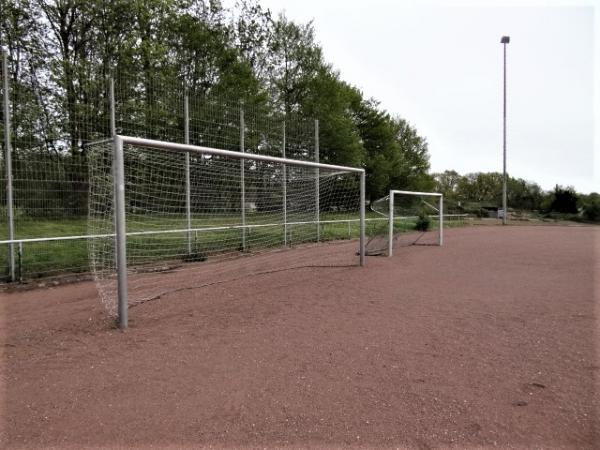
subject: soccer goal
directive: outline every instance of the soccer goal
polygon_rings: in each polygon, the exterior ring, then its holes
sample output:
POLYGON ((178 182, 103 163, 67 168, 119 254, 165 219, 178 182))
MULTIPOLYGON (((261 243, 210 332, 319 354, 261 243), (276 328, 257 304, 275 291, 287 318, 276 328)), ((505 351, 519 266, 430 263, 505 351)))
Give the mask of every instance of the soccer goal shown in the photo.
POLYGON ((443 245, 444 231, 443 194, 434 192, 422 192, 398 190, 391 190, 389 195, 370 204, 371 211, 377 214, 381 218, 374 218, 369 221, 368 233, 369 239, 366 245, 366 251, 368 255, 382 255, 393 256, 394 247, 414 245, 443 245))
MULTIPOLYGON (((310 264, 319 264, 311 250, 317 242, 337 239, 323 232, 322 223, 344 221, 360 225, 359 249, 350 251, 350 260, 365 265, 365 171, 361 169, 133 137, 116 136, 112 139, 91 144, 87 149, 90 186, 88 224, 90 265, 103 302, 110 313, 117 315, 120 327, 127 327, 129 306, 157 297, 156 293, 168 283, 183 285, 196 278, 195 285, 209 284, 216 268, 202 272, 210 263, 224 260, 259 254, 272 255, 272 251, 294 248, 289 254, 291 259, 297 258, 299 248, 304 258, 313 258, 310 264), (186 275, 172 273, 186 269, 186 275)), ((239 277, 245 267, 239 264, 235 275, 239 277)))

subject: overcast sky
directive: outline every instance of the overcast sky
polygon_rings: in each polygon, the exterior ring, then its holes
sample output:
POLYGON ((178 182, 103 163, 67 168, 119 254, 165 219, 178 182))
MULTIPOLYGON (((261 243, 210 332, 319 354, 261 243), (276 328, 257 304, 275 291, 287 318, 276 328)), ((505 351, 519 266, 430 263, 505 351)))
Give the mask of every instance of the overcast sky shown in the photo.
POLYGON ((381 0, 261 0, 261 4, 275 13, 284 11, 289 18, 299 22, 313 20, 318 42, 323 46, 325 59, 341 72, 342 78, 361 89, 366 96, 379 100, 385 109, 408 120, 428 140, 433 172, 453 168, 461 173, 502 170, 502 35, 511 35, 508 51, 508 171, 513 176, 537 182, 545 189, 551 189, 555 184, 572 185, 582 192, 600 191, 600 138, 596 138, 596 147, 594 152, 594 134, 600 136, 599 126, 594 119, 594 98, 598 106, 600 78, 600 33, 599 29, 600 3, 591 1, 569 2, 423 2, 381 0))

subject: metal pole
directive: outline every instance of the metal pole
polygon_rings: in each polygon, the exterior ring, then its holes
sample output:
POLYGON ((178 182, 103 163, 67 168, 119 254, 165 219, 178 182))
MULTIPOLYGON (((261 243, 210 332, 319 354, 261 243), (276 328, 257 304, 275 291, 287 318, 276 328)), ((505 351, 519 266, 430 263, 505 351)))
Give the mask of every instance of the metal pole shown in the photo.
MULTIPOLYGON (((245 205, 246 201, 245 192, 245 159, 241 157, 240 161, 241 189, 241 215, 242 227, 241 231, 242 235, 242 251, 246 251, 246 227, 245 229, 246 222, 245 205)), ((240 149, 241 153, 245 153, 245 125, 244 108, 242 102, 240 109, 240 149)))
POLYGON ((23 281, 23 242, 19 242, 18 247, 18 281, 21 282, 23 281))
POLYGON ((261 155, 247 152, 243 155, 238 151, 226 150, 194 145, 188 145, 180 143, 155 140, 123 135, 119 135, 124 144, 136 146, 140 146, 183 153, 188 152, 200 155, 215 155, 237 159, 241 159, 270 162, 277 165, 288 164, 295 167, 320 168, 327 170, 348 172, 355 173, 363 173, 364 169, 360 168, 330 164, 317 163, 312 161, 297 160, 265 155, 261 155))
POLYGON ((439 199, 439 245, 442 246, 443 244, 443 228, 444 224, 443 205, 443 195, 441 195, 439 199))
MULTIPOLYGON (((117 135, 116 122, 116 106, 115 99, 114 80, 111 76, 109 79, 109 102, 110 124, 110 133, 113 140, 113 147, 114 145, 114 140, 117 135)), ((113 152, 112 166, 113 188, 113 228, 116 234, 117 227, 116 210, 117 201, 116 168, 116 153, 113 152)), ((115 264, 117 264, 118 258, 116 240, 114 249, 115 253, 114 256, 115 264)))
MULTIPOLYGON (((6 185, 6 196, 8 228, 8 240, 14 240, 14 223, 13 200, 12 169, 11 138, 10 110, 9 103, 9 87, 8 64, 8 52, 6 48, 2 47, 2 64, 4 99, 4 119, 5 155, 6 185)), ((14 246, 11 242, 8 247, 10 280, 15 282, 15 263, 14 246)))
MULTIPOLYGON (((283 181, 283 210, 284 232, 284 246, 287 246, 287 179, 286 166, 284 162, 282 171, 283 181)), ((283 129, 282 152, 283 158, 286 158, 286 124, 284 119, 283 125, 283 129)))
POLYGON ((365 200, 366 186, 365 173, 363 170, 360 174, 360 247, 359 251, 360 255, 360 265, 364 267, 366 263, 365 256, 365 200))
POLYGON ((503 225, 507 225, 507 214, 508 216, 507 207, 507 170, 506 137, 506 68, 506 51, 507 43, 503 43, 504 50, 504 61, 503 70, 504 74, 503 79, 503 191, 502 195, 503 207, 503 217, 502 221, 503 225))
POLYGON ((109 80, 109 97, 110 119, 110 133, 113 138, 116 134, 116 113, 115 102, 114 83, 114 79, 111 77, 109 80))
POLYGON ((394 223, 394 193, 390 191, 389 198, 389 222, 388 245, 388 257, 393 257, 393 245, 394 223))
MULTIPOLYGON (((188 255, 192 253, 192 234, 191 230, 192 226, 191 207, 191 193, 190 170, 190 156, 189 152, 185 152, 185 190, 186 212, 186 223, 188 231, 187 236, 188 255)), ((189 144, 190 137, 189 134, 189 98, 186 92, 184 96, 184 138, 185 144, 189 144)))
POLYGON ((126 249, 126 233, 125 200, 124 165, 123 145, 123 141, 121 137, 115 135, 114 142, 114 157, 115 165, 114 170, 115 176, 116 206, 115 210, 116 222, 116 242, 117 264, 118 290, 118 315, 119 327, 124 330, 128 325, 128 299, 126 249))
MULTIPOLYGON (((320 169, 316 167, 315 172, 316 177, 315 184, 315 208, 316 212, 317 232, 317 242, 321 241, 320 240, 320 176, 320 169)), ((315 162, 320 163, 319 131, 319 120, 315 119, 314 123, 315 131, 315 162)))

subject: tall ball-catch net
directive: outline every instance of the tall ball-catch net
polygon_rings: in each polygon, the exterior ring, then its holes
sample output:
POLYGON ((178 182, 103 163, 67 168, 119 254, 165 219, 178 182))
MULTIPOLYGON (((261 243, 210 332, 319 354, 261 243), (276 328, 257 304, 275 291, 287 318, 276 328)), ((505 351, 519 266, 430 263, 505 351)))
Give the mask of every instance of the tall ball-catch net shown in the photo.
POLYGON ((440 219, 445 217, 440 209, 440 203, 441 195, 436 193, 424 193, 405 191, 391 191, 389 195, 371 203, 370 208, 375 217, 369 223, 367 227, 368 240, 366 246, 367 254, 372 256, 385 255, 390 255, 394 248, 415 245, 442 245, 442 235, 440 231, 440 219), (390 229, 390 221, 394 225, 390 229))
MULTIPOLYGON (((354 246, 341 254, 337 251, 328 251, 316 257, 309 244, 349 238, 346 232, 348 223, 355 227, 359 216, 360 194, 359 174, 340 170, 307 167, 256 160, 249 154, 242 159, 198 153, 184 153, 127 144, 123 147, 124 163, 126 239, 129 305, 159 297, 169 290, 191 288, 258 272, 312 264, 356 264, 358 260, 354 246), (253 264, 244 258, 243 263, 223 264, 227 260, 286 249, 297 248, 275 258, 264 258, 253 264)), ((88 150, 90 188, 88 227, 93 238, 89 240, 89 252, 92 271, 98 284, 102 300, 110 313, 115 313, 117 292, 113 160, 113 141, 92 144, 88 150)))

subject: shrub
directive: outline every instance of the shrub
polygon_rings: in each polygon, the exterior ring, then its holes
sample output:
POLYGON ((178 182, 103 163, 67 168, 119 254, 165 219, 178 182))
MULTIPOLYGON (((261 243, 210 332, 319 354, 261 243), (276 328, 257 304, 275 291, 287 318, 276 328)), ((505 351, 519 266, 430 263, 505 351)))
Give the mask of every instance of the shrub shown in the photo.
POLYGON ((583 214, 586 219, 590 221, 600 221, 600 195, 593 193, 589 197, 583 207, 583 214))
POLYGON ((415 226, 415 229, 419 231, 427 231, 430 229, 431 225, 431 221, 428 215, 423 211, 421 211, 418 216, 415 226))

